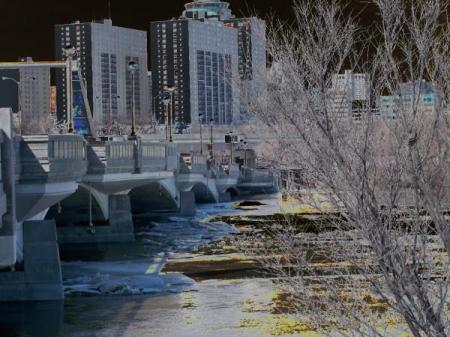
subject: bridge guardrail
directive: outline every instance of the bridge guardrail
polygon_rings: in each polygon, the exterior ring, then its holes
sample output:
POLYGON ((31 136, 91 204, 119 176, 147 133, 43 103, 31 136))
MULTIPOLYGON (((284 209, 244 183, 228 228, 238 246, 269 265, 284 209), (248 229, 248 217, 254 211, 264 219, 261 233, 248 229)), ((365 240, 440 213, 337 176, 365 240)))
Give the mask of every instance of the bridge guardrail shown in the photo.
POLYGON ((191 163, 192 161, 191 168, 192 166, 191 172, 194 173, 206 174, 208 172, 207 157, 208 156, 203 155, 193 154, 191 158, 191 163))
POLYGON ((4 158, 3 160, 2 153, 3 135, 1 131, 0 132, 0 216, 2 216, 7 211, 6 200, 6 195, 3 188, 3 173, 2 169, 4 158))
POLYGON ((141 172, 153 172, 162 171, 166 169, 166 154, 167 150, 166 148, 166 144, 162 143, 158 143, 145 141, 139 141, 137 145, 138 160, 137 169, 141 172))
POLYGON ((254 169, 245 169, 239 179, 239 183, 274 183, 276 178, 272 171, 268 170, 254 169))
POLYGON ((87 147, 88 169, 88 174, 99 174, 122 173, 135 173, 135 145, 134 141, 122 140, 112 140, 110 141, 100 141, 90 142, 87 147))
POLYGON ((170 144, 166 144, 166 170, 171 171, 178 172, 180 167, 179 159, 179 155, 177 149, 177 145, 174 143, 168 143, 170 144))
POLYGON ((48 154, 50 170, 50 173, 53 178, 60 177, 58 178, 70 177, 79 179, 87 172, 87 166, 86 143, 81 135, 49 135, 48 154))
POLYGON ((16 156, 16 172, 20 180, 30 181, 41 180, 63 181, 72 180, 80 178, 86 171, 87 166, 85 144, 83 137, 78 135, 52 135, 48 136, 38 136, 22 137, 18 136, 15 138, 16 156))

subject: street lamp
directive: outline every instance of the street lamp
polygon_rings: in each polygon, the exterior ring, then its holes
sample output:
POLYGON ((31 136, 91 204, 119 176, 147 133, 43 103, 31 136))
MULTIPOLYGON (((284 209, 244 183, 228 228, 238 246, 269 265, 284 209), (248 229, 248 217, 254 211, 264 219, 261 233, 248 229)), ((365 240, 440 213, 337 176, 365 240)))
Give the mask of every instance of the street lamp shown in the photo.
POLYGON ((230 147, 231 145, 230 153, 230 168, 233 163, 233 146, 234 142, 233 137, 233 132, 231 129, 229 133, 230 137, 230 147))
POLYGON ((202 126, 202 120, 203 114, 201 113, 198 114, 199 119, 200 131, 200 154, 203 155, 203 143, 202 126))
POLYGON ((73 124, 72 117, 73 103, 73 99, 72 95, 73 95, 72 87, 73 83, 72 84, 73 59, 76 55, 76 49, 70 45, 66 45, 63 51, 64 56, 66 56, 66 76, 67 88, 66 86, 67 103, 68 133, 73 133, 73 124))
POLYGON ((247 168, 247 141, 244 141, 244 173, 247 168))
POLYGON ((133 61, 132 61, 128 63, 128 68, 131 74, 132 88, 132 97, 131 104, 132 108, 131 115, 131 132, 130 136, 135 138, 136 134, 136 110, 135 105, 136 107, 135 100, 135 75, 139 68, 139 64, 133 61))
POLYGON ((210 119, 210 158, 212 159, 214 155, 213 154, 213 124, 214 120, 212 119, 210 119))
POLYGON ((166 109, 166 141, 167 139, 167 135, 168 133, 169 142, 173 142, 172 134, 173 112, 173 93, 175 92, 176 88, 172 86, 170 87, 166 87, 165 90, 163 102, 164 102, 166 109))

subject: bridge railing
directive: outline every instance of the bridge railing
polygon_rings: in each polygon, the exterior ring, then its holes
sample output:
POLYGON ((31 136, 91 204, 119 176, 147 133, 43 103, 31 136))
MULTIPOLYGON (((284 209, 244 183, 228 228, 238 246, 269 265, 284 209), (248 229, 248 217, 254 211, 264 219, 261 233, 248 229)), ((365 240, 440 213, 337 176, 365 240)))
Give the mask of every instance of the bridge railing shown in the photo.
POLYGON ((166 144, 166 170, 171 171, 179 171, 180 166, 178 148, 177 150, 177 145, 173 143, 168 143, 170 144, 166 144))
POLYGON ((78 178, 85 174, 87 170, 87 166, 86 143, 81 135, 49 135, 48 151, 49 165, 51 176, 54 178, 62 178, 70 176, 74 178, 78 178))
POLYGON ((191 158, 191 172, 194 173, 205 174, 208 172, 207 157, 206 155, 193 154, 191 158))
POLYGON ((275 182, 276 178, 274 174, 271 170, 261 169, 243 169, 242 172, 241 176, 239 179, 239 183, 265 183, 270 184, 275 182))
POLYGON ((140 172, 151 172, 164 171, 166 168, 166 144, 162 143, 158 143, 146 141, 139 141, 137 145, 137 153, 138 157, 137 162, 137 170, 140 172))
POLYGON ((21 137, 17 136, 15 140, 16 152, 16 170, 20 180, 44 180, 61 181, 78 179, 85 173, 87 168, 85 143, 83 137, 78 135, 52 135, 48 136, 25 136, 21 137))
POLYGON ((6 195, 3 188, 3 174, 2 167, 5 161, 4 161, 2 153, 2 146, 4 138, 2 133, 0 129, 0 218, 7 211, 6 200, 6 195))
POLYGON ((95 141, 89 143, 87 147, 88 167, 88 174, 130 173, 134 173, 136 168, 135 153, 135 145, 134 141, 130 141, 125 139, 123 140, 95 141))

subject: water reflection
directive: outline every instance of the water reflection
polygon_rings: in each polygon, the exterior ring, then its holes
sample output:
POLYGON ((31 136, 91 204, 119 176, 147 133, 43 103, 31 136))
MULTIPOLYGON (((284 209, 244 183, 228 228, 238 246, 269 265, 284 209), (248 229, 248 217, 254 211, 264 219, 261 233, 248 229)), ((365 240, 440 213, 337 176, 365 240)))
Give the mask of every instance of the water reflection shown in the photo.
POLYGON ((64 301, 56 301, 52 302, 41 302, 19 303, 0 303, 0 336, 5 337, 59 337, 63 336, 64 313, 64 301))

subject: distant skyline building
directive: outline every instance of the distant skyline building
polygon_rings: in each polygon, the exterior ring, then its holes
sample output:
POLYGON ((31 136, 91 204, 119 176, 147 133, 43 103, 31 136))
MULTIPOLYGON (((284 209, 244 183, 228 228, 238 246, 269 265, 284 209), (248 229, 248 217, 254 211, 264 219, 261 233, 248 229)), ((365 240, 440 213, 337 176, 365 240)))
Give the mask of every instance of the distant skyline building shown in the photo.
MULTIPOLYGON (((144 31, 114 26, 109 18, 101 21, 82 23, 78 21, 68 24, 55 25, 55 55, 57 60, 65 60, 64 50, 68 45, 76 48, 77 54, 76 58, 82 76, 86 82, 87 95, 94 121, 97 126, 107 125, 116 122, 131 124, 132 95, 132 78, 131 71, 128 66, 130 62, 138 63, 138 69, 134 84, 135 90, 136 115, 138 122, 147 122, 150 118, 150 107, 148 91, 148 73, 147 33, 144 31)), ((67 114, 66 107, 66 88, 65 77, 62 71, 57 71, 56 81, 57 85, 57 107, 59 119, 65 119, 67 114)))
POLYGON ((341 117, 346 118, 351 117, 355 119, 360 119, 363 112, 367 110, 370 99, 368 76, 367 74, 359 73, 355 73, 351 70, 346 70, 344 74, 334 74, 332 77, 332 86, 330 92, 330 102, 328 102, 329 110, 341 117))
POLYGON ((229 3, 218 0, 196 0, 186 4, 181 17, 177 20, 155 22, 151 23, 151 42, 153 85, 153 95, 157 102, 155 114, 160 123, 164 118, 164 107, 161 101, 161 96, 165 86, 177 86, 175 109, 175 122, 198 124, 198 115, 201 114, 203 123, 208 123, 212 118, 216 124, 238 124, 246 117, 241 115, 248 112, 248 99, 264 88, 264 73, 266 66, 265 22, 257 18, 235 18, 229 7, 229 3), (180 81, 184 85, 180 88, 180 81))
POLYGON ((403 110, 403 112, 412 111, 415 104, 418 111, 425 114, 433 114, 436 110, 436 98, 433 83, 423 81, 414 83, 412 82, 402 83, 400 86, 400 95, 382 96, 380 98, 380 112, 383 117, 389 119, 397 119, 399 110, 403 110))

